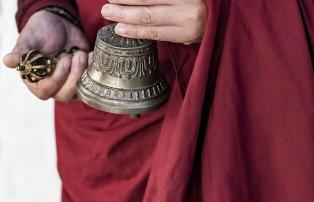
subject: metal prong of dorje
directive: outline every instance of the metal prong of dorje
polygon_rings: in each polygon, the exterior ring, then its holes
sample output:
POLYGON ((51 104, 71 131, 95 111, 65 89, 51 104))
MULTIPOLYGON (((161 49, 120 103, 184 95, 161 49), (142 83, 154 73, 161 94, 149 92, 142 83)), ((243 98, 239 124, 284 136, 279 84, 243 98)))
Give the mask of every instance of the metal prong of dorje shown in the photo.
POLYGON ((71 47, 71 48, 65 50, 60 53, 55 57, 51 57, 44 54, 38 51, 34 50, 32 50, 25 54, 20 58, 20 62, 18 66, 16 67, 17 71, 20 71, 22 79, 29 81, 27 82, 35 83, 51 75, 54 71, 57 63, 60 58, 66 55, 74 55, 72 54, 80 48, 75 47, 71 47))

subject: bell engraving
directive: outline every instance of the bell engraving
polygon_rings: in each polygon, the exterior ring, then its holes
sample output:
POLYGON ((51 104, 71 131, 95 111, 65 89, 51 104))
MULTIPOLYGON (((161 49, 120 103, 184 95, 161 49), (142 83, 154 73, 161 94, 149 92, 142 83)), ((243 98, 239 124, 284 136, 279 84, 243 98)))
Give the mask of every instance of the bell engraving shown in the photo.
POLYGON ((158 59, 156 42, 148 40, 131 39, 117 35, 114 30, 116 24, 112 24, 104 27, 98 32, 93 55, 92 60, 90 65, 80 79, 78 83, 78 97, 85 103, 90 106, 109 113, 136 115, 151 111, 159 107, 166 102, 169 96, 169 88, 167 82, 158 71, 158 59))

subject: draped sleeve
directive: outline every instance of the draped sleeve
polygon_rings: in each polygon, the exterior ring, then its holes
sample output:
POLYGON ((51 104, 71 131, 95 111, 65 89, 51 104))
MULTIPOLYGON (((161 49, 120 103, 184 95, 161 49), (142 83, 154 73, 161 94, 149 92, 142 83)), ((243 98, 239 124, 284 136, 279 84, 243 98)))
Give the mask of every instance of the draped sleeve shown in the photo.
MULTIPOLYGON (((170 98, 158 142, 145 196, 144 202, 194 201, 213 202, 247 202, 251 201, 270 202, 312 202, 314 197, 314 103, 313 44, 313 0, 288 1, 284 0, 275 1, 271 0, 260 1, 244 0, 233 1, 229 0, 205 0, 207 6, 208 18, 205 34, 193 67, 184 97, 180 98, 180 81, 176 80, 170 98)), ((172 56, 179 60, 178 65, 186 60, 180 49, 180 45, 171 44, 174 50, 172 56)))
MULTIPOLYGON (((269 202, 312 202, 314 197, 314 124, 313 23, 313 0, 265 0, 261 1, 253 0, 204 0, 207 7, 208 19, 203 40, 199 48, 180 44, 167 43, 167 52, 177 74, 173 82, 171 96, 165 108, 136 120, 130 120, 126 117, 105 114, 89 108, 79 103, 70 104, 56 103, 56 126, 60 165, 59 169, 66 189, 66 197, 72 197, 80 201, 92 201, 87 199, 102 201, 107 197, 114 201, 175 202, 248 202, 252 201, 269 202), (188 70, 188 80, 180 72, 188 70), (87 117, 92 117, 86 124, 87 117)), ((27 0, 19 2, 19 10, 17 20, 20 30, 34 11, 47 6, 58 6, 77 16, 74 0, 27 0)), ((101 8, 102 2, 78 0, 83 23, 88 31, 90 42, 94 40, 102 18, 99 13, 93 11, 101 8)))
POLYGON ((78 19, 79 19, 76 5, 75 0, 18 0, 18 10, 16 14, 16 20, 19 32, 20 32, 25 25, 28 20, 33 13, 43 8, 48 7, 54 6, 55 7, 59 7, 68 12, 73 18, 78 19))

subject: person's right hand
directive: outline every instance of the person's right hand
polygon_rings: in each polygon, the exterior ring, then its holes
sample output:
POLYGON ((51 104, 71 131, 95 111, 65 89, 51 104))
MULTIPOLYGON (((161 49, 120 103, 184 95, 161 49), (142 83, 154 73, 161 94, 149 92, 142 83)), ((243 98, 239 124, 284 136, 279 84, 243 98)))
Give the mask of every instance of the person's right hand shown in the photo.
POLYGON ((56 65, 55 72, 50 76, 36 83, 31 83, 24 81, 25 83, 32 93, 42 100, 46 100, 53 97, 58 101, 68 102, 75 98, 76 94, 76 85, 77 81, 83 73, 87 65, 88 55, 87 51, 89 50, 87 41, 82 31, 77 27, 63 18, 55 14, 45 11, 39 11, 30 17, 30 18, 21 33, 14 48, 11 53, 4 57, 4 64, 9 67, 14 68, 19 64, 19 60, 21 56, 31 50, 37 50, 52 56, 56 55, 65 49, 75 46, 81 49, 80 51, 76 51, 73 56, 66 56, 61 58, 56 65))

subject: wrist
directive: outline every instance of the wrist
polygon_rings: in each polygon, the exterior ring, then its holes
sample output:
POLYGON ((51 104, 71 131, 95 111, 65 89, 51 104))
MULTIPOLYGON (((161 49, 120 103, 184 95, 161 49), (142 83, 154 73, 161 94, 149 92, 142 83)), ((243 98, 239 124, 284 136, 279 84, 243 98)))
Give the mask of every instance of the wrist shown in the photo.
POLYGON ((79 27, 80 27, 80 24, 78 20, 68 12, 65 10, 59 7, 52 6, 54 7, 46 7, 41 10, 43 10, 57 15, 61 17, 75 25, 79 27))
POLYGON ((79 22, 79 18, 77 8, 75 3, 71 0, 34 0, 24 1, 20 0, 22 1, 18 1, 18 10, 16 14, 16 21, 18 29, 20 33, 30 18, 34 14, 39 11, 42 10, 47 7, 56 7, 64 9, 64 10, 72 16, 79 22))

